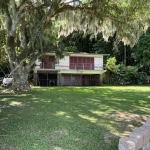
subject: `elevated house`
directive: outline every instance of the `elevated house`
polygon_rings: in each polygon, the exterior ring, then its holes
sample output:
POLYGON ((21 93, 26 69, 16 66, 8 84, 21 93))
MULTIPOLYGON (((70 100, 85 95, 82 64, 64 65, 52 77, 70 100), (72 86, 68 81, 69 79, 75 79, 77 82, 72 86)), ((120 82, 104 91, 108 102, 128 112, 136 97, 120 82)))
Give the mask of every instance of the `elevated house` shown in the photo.
POLYGON ((106 72, 103 62, 103 57, 106 56, 110 56, 107 54, 98 54, 78 53, 69 53, 69 55, 64 57, 64 58, 59 60, 59 62, 56 62, 55 58, 55 53, 48 53, 40 60, 36 60, 36 65, 34 69, 34 81, 35 85, 42 86, 69 86, 87 86, 100 85, 101 83, 103 74, 106 72))

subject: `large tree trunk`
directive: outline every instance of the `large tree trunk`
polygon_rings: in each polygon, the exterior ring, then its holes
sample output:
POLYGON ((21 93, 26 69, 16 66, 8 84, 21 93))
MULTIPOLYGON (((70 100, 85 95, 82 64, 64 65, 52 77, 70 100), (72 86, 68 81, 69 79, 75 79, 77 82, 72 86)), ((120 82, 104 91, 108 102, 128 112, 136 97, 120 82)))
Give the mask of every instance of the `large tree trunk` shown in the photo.
POLYGON ((12 74, 13 78, 13 81, 12 88, 17 91, 30 91, 31 89, 30 84, 29 86, 28 79, 29 69, 27 69, 27 68, 23 66, 19 66, 19 68, 18 66, 12 74))
POLYGON ((14 90, 21 91, 30 91, 31 89, 29 85, 28 80, 29 68, 25 66, 24 65, 24 61, 21 62, 17 60, 15 51, 14 42, 14 37, 12 36, 8 36, 7 39, 7 50, 9 58, 10 68, 11 68, 11 72, 13 79, 12 89, 14 90))

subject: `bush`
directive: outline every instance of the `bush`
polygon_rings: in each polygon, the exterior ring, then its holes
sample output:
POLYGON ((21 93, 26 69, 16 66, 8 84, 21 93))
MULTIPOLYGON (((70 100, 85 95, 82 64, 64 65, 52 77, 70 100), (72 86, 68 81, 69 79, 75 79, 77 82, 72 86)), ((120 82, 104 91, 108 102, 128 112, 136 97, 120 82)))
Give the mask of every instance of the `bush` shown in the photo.
POLYGON ((138 72, 138 68, 134 66, 125 66, 124 64, 120 64, 116 65, 116 61, 115 57, 114 57, 107 59, 107 65, 106 63, 107 70, 108 70, 106 75, 103 81, 105 83, 103 84, 112 85, 142 85, 149 84, 150 78, 145 72, 138 72))

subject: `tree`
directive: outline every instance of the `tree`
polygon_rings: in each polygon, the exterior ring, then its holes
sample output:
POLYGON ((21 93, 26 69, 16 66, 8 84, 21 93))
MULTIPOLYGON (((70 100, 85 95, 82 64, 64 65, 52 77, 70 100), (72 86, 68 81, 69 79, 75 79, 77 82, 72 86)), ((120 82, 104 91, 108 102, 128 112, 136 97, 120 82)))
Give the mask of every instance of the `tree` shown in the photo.
MULTIPOLYGON (((133 57, 132 56, 134 51, 132 49, 130 45, 125 45, 122 41, 118 41, 116 38, 116 34, 114 34, 113 38, 111 35, 106 42, 103 37, 103 33, 102 32, 97 34, 95 38, 94 34, 87 31, 85 34, 82 30, 78 31, 75 31, 70 34, 67 36, 62 36, 60 41, 58 42, 61 43, 61 48, 62 46, 64 50, 72 52, 83 52, 101 54, 110 54, 111 57, 115 57, 117 61, 117 64, 123 63, 127 65, 125 66, 131 66, 135 65, 135 62, 133 57)), ((107 58, 105 56, 104 59, 104 61, 105 63, 107 58)))
POLYGON ((146 30, 149 25, 150 20, 149 16, 149 12, 150 2, 145 0, 141 1, 135 0, 128 0, 130 1, 122 0, 110 1, 106 0, 100 1, 99 0, 89 1, 88 2, 85 0, 87 3, 84 4, 85 8, 81 8, 79 9, 84 9, 84 11, 71 11, 69 10, 66 12, 61 13, 60 17, 58 18, 63 19, 65 18, 65 20, 60 28, 60 35, 62 34, 67 35, 74 30, 77 29, 83 30, 86 33, 87 29, 93 32, 95 36, 102 31, 103 32, 103 36, 105 40, 108 40, 109 36, 113 36, 116 32, 117 30, 117 38, 118 40, 122 40, 125 44, 129 44, 133 46, 138 40, 139 36, 143 33, 143 30, 146 30), (88 7, 91 6, 90 8, 88 7))
POLYGON ((136 65, 138 66, 139 70, 147 72, 149 75, 150 63, 150 27, 139 39, 138 43, 133 47, 133 56, 135 60, 136 65))
POLYGON ((93 52, 94 53, 92 50, 93 45, 96 41, 95 38, 92 33, 86 32, 85 34, 83 31, 79 30, 80 31, 73 31, 72 33, 65 37, 66 36, 61 36, 60 44, 61 42, 65 48, 71 52, 73 51, 74 52, 85 52, 89 53, 93 52))
POLYGON ((112 72, 116 73, 119 69, 120 65, 116 65, 116 63, 117 61, 115 57, 110 57, 107 61, 106 67, 108 67, 106 68, 112 72))
POLYGON ((1 29, 0 32, 0 38, 1 36, 0 41, 0 66, 2 66, 8 64, 8 59, 6 51, 6 34, 5 30, 1 29))
POLYGON ((4 77, 6 73, 7 75, 9 72, 9 66, 8 68, 9 65, 8 58, 6 50, 6 31, 4 29, 0 29, 0 38, 1 36, 0 41, 0 77, 4 77))
POLYGON ((28 75, 30 68, 34 63, 34 62, 39 56, 47 51, 53 50, 57 48, 59 54, 60 49, 57 45, 53 31, 56 21, 59 21, 60 24, 59 35, 67 35, 74 30, 80 29, 85 31, 88 29, 92 31, 96 35, 97 33, 102 31, 105 39, 117 32, 117 39, 122 40, 127 44, 134 44, 137 40, 142 32, 143 32, 143 28, 147 28, 149 21, 149 12, 150 2, 145 0, 140 1, 138 0, 132 0, 128 1, 124 0, 115 0, 117 1, 109 0, 81 0, 39 0, 0 0, 0 8, 1 12, 4 22, 3 26, 5 26, 6 34, 6 44, 10 67, 11 69, 14 81, 13 87, 17 90, 30 90, 30 87, 28 83, 28 75))

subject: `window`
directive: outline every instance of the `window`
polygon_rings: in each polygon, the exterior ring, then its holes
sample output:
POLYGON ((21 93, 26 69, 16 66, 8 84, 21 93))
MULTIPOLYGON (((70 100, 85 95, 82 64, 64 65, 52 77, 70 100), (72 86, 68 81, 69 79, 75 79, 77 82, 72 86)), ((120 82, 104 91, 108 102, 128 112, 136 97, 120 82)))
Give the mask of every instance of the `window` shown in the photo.
POLYGON ((41 68, 55 69, 54 68, 54 64, 55 56, 46 56, 42 59, 41 68))
POLYGON ((70 60, 70 69, 87 70, 94 70, 94 57, 72 57, 71 55, 70 60))

